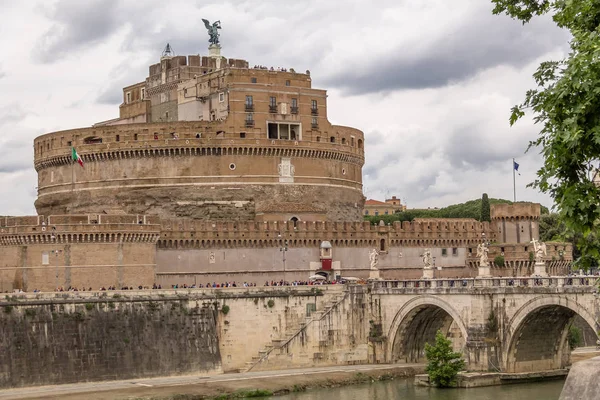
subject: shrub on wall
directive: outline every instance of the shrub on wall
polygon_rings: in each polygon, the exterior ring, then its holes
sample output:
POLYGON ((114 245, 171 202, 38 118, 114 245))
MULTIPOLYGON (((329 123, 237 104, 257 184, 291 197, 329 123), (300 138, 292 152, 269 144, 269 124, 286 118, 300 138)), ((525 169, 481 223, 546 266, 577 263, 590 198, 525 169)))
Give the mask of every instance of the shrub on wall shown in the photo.
POLYGON ((223 305, 221 309, 221 312, 225 315, 227 315, 230 310, 230 307, 227 305, 223 305))
POLYGON ((267 304, 269 308, 272 308, 274 305, 275 304, 273 299, 269 299, 271 300, 268 300, 267 304))

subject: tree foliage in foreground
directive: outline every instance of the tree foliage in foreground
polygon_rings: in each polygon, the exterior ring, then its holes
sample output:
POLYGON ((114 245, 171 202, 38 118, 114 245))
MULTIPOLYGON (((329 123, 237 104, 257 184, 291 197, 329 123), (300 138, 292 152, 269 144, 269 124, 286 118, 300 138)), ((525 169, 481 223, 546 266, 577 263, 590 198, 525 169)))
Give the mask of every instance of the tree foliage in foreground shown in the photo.
POLYGON ((538 88, 527 91, 523 103, 513 107, 510 119, 511 125, 524 116, 527 110, 533 114, 535 122, 541 126, 537 139, 531 142, 528 149, 539 148, 544 159, 543 166, 538 170, 536 180, 530 185, 553 197, 559 214, 567 229, 580 234, 577 245, 582 254, 577 262, 579 268, 588 268, 600 255, 600 243, 592 237, 600 222, 600 189, 592 182, 600 155, 600 0, 493 0, 495 14, 504 13, 527 24, 534 16, 550 13, 558 26, 569 31, 572 36, 569 55, 563 60, 542 62, 533 76, 538 88))
POLYGON ((440 387, 449 387, 456 386, 456 379, 458 372, 465 368, 465 362, 462 358, 462 354, 452 350, 452 342, 444 336, 440 330, 438 330, 435 339, 435 345, 425 344, 425 352, 427 360, 426 372, 428 373, 430 382, 440 387))

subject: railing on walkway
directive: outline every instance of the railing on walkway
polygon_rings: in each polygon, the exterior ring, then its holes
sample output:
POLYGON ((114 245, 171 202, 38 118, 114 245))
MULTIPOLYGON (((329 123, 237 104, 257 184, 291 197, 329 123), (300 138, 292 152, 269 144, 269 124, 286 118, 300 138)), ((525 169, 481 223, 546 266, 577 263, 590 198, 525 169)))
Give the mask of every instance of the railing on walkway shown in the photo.
POLYGON ((454 278, 432 279, 392 280, 375 281, 373 284, 375 289, 392 288, 419 288, 423 289, 440 288, 508 287, 589 287, 598 286, 600 282, 600 277, 596 276, 562 276, 560 277, 503 277, 481 278, 454 278))

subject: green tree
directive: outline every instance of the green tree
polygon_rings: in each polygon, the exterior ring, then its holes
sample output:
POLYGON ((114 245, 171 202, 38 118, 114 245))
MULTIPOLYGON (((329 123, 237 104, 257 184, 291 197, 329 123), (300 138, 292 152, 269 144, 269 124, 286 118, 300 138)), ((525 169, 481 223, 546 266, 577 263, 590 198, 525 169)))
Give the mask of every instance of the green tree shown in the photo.
POLYGON ((573 325, 570 325, 568 329, 567 338, 570 349, 573 350, 582 344, 582 334, 581 329, 573 325))
POLYGON ((481 205, 480 221, 485 222, 483 221, 491 222, 490 213, 490 205, 487 193, 482 194, 481 205))
POLYGON ((452 350, 452 342, 444 336, 440 330, 438 330, 435 339, 435 345, 425 344, 425 352, 428 363, 426 367, 426 371, 429 376, 430 382, 440 387, 447 387, 456 386, 456 378, 459 371, 463 370, 465 366, 465 362, 462 358, 462 354, 452 350))
POLYGON ((569 31, 572 36, 569 55, 563 60, 542 62, 533 76, 538 88, 527 91, 523 103, 513 107, 510 119, 511 125, 524 116, 527 110, 533 113, 535 122, 542 125, 537 139, 531 142, 528 149, 537 146, 544 159, 543 165, 537 172, 537 179, 530 185, 552 196, 555 201, 558 212, 568 231, 581 233, 581 237, 576 241, 582 254, 577 263, 579 268, 588 268, 600 255, 600 242, 592 237, 600 222, 600 208, 598 204, 600 189, 594 184, 595 164, 600 158, 600 47, 600 2, 595 0, 493 0, 495 14, 504 13, 527 24, 534 16, 551 13, 554 21, 558 26, 569 31))

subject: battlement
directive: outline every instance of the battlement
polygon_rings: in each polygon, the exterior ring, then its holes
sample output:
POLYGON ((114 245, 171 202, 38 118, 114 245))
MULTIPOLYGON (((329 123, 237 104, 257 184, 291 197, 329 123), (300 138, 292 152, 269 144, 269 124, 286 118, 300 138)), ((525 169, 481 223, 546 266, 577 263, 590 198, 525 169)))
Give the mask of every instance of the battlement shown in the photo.
POLYGON ((322 150, 331 150, 355 154, 360 162, 364 159, 363 134, 360 130, 348 127, 338 126, 333 127, 341 137, 339 142, 333 143, 323 141, 299 140, 276 140, 249 138, 240 138, 239 133, 229 132, 225 122, 193 121, 181 121, 177 122, 99 126, 61 131, 50 133, 37 137, 34 141, 34 151, 36 167, 40 161, 60 156, 70 159, 71 146, 75 146, 80 155, 84 157, 89 153, 101 153, 105 154, 119 150, 145 150, 155 148, 172 148, 177 149, 195 147, 235 147, 240 146, 257 148, 262 147, 293 148, 307 147, 322 150))
POLYGON ((506 204, 490 204, 490 214, 492 220, 509 219, 539 219, 541 212, 541 206, 539 203, 519 202, 520 203, 506 204))

